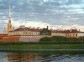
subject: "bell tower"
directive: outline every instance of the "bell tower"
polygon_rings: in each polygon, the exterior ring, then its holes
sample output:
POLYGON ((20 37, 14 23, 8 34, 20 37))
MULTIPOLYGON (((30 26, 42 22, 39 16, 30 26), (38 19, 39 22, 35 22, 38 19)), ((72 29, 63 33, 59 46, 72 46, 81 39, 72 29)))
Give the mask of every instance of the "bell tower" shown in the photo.
POLYGON ((10 3, 9 1, 9 5, 8 14, 8 20, 7 29, 7 33, 8 33, 13 30, 12 24, 11 21, 11 12, 10 3))

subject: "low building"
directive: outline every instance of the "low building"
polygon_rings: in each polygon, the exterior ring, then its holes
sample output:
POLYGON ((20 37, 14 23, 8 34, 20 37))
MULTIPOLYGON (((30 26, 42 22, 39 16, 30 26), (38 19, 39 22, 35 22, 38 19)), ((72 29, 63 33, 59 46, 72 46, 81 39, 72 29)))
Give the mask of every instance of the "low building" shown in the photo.
POLYGON ((84 32, 79 31, 76 29, 72 29, 68 30, 53 30, 52 32, 52 36, 63 36, 69 38, 77 38, 83 36, 84 36, 84 32))
POLYGON ((9 32, 8 35, 16 35, 25 36, 23 35, 28 36, 30 36, 33 35, 31 36, 38 35, 40 34, 40 29, 37 29, 25 27, 19 27, 19 28, 9 32))
POLYGON ((58 30, 52 30, 51 36, 66 36, 65 33, 62 32, 64 31, 58 30))
MULTIPOLYGON (((8 36, 19 36, 19 41, 22 41, 22 42, 38 42, 40 38, 47 36, 47 34, 48 32, 42 32, 45 29, 29 28, 24 26, 20 26, 20 27, 12 31, 11 31, 8 33, 8 36), (42 32, 42 35, 41 32, 42 32), (44 34, 45 33, 45 35, 44 34)), ((46 30, 49 31, 49 30, 46 30)), ((45 28, 46 29, 46 28, 45 28)))

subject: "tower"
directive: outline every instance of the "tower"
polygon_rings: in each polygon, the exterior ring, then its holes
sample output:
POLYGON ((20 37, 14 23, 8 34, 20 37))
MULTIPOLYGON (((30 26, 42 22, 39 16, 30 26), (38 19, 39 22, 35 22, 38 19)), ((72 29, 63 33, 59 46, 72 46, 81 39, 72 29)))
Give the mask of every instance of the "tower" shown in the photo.
POLYGON ((13 30, 12 24, 11 21, 11 12, 10 3, 9 1, 9 5, 8 14, 8 20, 7 29, 7 33, 8 33, 13 30))
POLYGON ((49 29, 48 25, 47 27, 47 31, 49 29))

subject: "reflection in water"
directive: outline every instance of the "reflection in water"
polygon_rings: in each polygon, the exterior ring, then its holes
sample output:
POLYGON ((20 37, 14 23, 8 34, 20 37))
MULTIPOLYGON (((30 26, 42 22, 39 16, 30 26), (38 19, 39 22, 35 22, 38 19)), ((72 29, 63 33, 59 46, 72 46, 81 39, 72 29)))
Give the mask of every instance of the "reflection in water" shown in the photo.
POLYGON ((29 53, 0 53, 0 62, 84 62, 84 55, 83 54, 79 55, 62 55, 58 54, 48 55, 43 54, 29 53))
POLYGON ((7 55, 8 59, 9 62, 39 62, 40 58, 41 60, 42 58, 43 57, 37 54, 27 53, 20 54, 22 53, 11 53, 13 54, 9 54, 7 55))

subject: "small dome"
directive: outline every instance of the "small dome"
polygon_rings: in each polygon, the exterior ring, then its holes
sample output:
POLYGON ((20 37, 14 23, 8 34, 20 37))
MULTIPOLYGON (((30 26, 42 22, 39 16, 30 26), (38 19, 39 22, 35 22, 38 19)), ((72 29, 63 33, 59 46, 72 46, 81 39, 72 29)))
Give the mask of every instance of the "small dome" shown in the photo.
POLYGON ((18 28, 25 28, 25 25, 22 25, 18 28))

